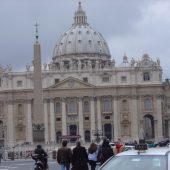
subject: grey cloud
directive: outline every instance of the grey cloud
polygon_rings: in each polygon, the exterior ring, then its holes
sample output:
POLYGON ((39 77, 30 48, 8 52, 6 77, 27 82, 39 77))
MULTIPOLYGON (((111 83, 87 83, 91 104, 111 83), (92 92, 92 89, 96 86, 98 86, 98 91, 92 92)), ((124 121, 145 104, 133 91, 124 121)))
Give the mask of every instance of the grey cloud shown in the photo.
MULTIPOLYGON (((129 1, 121 0, 82 0, 82 5, 87 15, 89 24, 104 36, 109 45, 112 56, 117 60, 117 64, 121 62, 120 58, 126 52, 129 57, 140 57, 144 52, 148 52, 153 58, 160 57, 162 65, 164 68, 166 77, 170 75, 170 73, 167 68, 169 67, 166 61, 168 61, 170 53, 169 49, 170 39, 170 26, 169 22, 170 14, 169 0, 127 0, 129 1)), ((33 55, 33 48, 35 30, 34 25, 37 20, 40 25, 39 30, 40 40, 42 47, 42 55, 43 61, 51 61, 54 46, 58 38, 62 34, 72 25, 74 13, 77 8, 78 0, 25 0, 1 0, 0 11, 0 63, 4 65, 12 64, 16 70, 23 68, 28 62, 31 63, 33 55)))

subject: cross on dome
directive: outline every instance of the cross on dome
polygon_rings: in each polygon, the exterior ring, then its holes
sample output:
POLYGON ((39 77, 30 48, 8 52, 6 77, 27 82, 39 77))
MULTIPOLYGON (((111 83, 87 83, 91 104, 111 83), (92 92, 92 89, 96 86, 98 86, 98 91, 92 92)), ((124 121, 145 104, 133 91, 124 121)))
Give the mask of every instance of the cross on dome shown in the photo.
POLYGON ((36 24, 34 25, 36 28, 36 35, 35 33, 36 40, 36 44, 38 41, 39 36, 38 33, 38 27, 39 25, 36 21, 36 24))

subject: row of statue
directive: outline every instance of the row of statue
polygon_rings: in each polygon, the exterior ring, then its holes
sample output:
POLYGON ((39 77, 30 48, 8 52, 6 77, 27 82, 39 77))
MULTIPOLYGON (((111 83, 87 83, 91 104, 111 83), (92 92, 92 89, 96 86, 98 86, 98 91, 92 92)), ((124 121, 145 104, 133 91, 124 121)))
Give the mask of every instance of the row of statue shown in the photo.
MULTIPOLYGON (((84 60, 73 59, 69 60, 63 60, 59 62, 54 62, 54 61, 49 64, 45 63, 44 62, 42 70, 58 70, 62 71, 71 70, 89 70, 96 69, 94 70, 105 69, 111 69, 115 67, 115 61, 114 59, 110 60, 84 60)), ((136 61, 133 57, 129 63, 126 55, 123 58, 123 62, 121 66, 119 67, 123 66, 123 64, 128 64, 125 66, 132 67, 144 67, 142 66, 160 67, 160 62, 159 58, 154 62, 149 56, 145 56, 145 54, 142 59, 143 60, 136 61)), ((26 67, 27 72, 33 70, 30 68, 34 67, 34 63, 30 64, 27 64, 26 67)), ((12 70, 12 66, 8 65, 8 71, 10 71, 12 70)))
MULTIPOLYGON (((48 66, 49 66, 49 70, 90 70, 94 69, 99 70, 97 69, 111 68, 115 66, 115 62, 114 60, 110 61, 112 60, 101 61, 97 60, 95 61, 89 60, 85 61, 77 60, 73 60, 69 61, 62 61, 59 63, 55 63, 51 62, 48 66)), ((44 67, 45 70, 46 67, 44 67)), ((47 65, 43 65, 45 66, 47 65)))

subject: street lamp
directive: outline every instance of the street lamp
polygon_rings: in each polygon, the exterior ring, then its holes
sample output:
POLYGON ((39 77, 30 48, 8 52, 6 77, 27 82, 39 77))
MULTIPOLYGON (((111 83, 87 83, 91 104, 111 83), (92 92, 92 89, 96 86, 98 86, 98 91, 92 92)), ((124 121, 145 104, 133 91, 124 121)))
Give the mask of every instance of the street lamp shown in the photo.
POLYGON ((92 132, 93 134, 96 138, 96 142, 99 143, 101 138, 102 135, 103 137, 103 131, 101 130, 93 130, 92 132))
POLYGON ((6 147, 7 139, 7 135, 6 130, 7 132, 7 126, 5 124, 3 127, 3 131, 4 143, 4 149, 6 147))
POLYGON ((0 129, 0 133, 1 131, 0 136, 1 140, 1 144, 4 148, 6 145, 6 131, 7 127, 5 125, 4 127, 2 123, 1 122, 0 129))

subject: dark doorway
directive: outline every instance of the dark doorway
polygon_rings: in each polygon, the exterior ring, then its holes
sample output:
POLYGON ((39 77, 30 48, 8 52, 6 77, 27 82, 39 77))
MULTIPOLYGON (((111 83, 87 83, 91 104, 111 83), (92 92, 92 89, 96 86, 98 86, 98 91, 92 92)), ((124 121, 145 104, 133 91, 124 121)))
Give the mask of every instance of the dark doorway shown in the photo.
MULTIPOLYGON (((71 136, 73 136, 77 135, 77 125, 70 125, 69 128, 69 132, 71 136)), ((75 138, 73 138, 69 140, 71 141, 69 142, 74 142, 78 139, 75 138)))
POLYGON ((60 143, 61 141, 60 142, 62 134, 59 130, 56 134, 56 139, 57 143, 60 143))
POLYGON ((148 114, 144 116, 144 125, 145 139, 151 139, 155 137, 154 123, 154 119, 152 115, 148 114))
POLYGON ((85 132, 85 142, 90 142, 90 132, 91 131, 87 130, 85 132))
POLYGON ((110 124, 104 124, 104 134, 110 141, 112 138, 112 125, 110 124))

